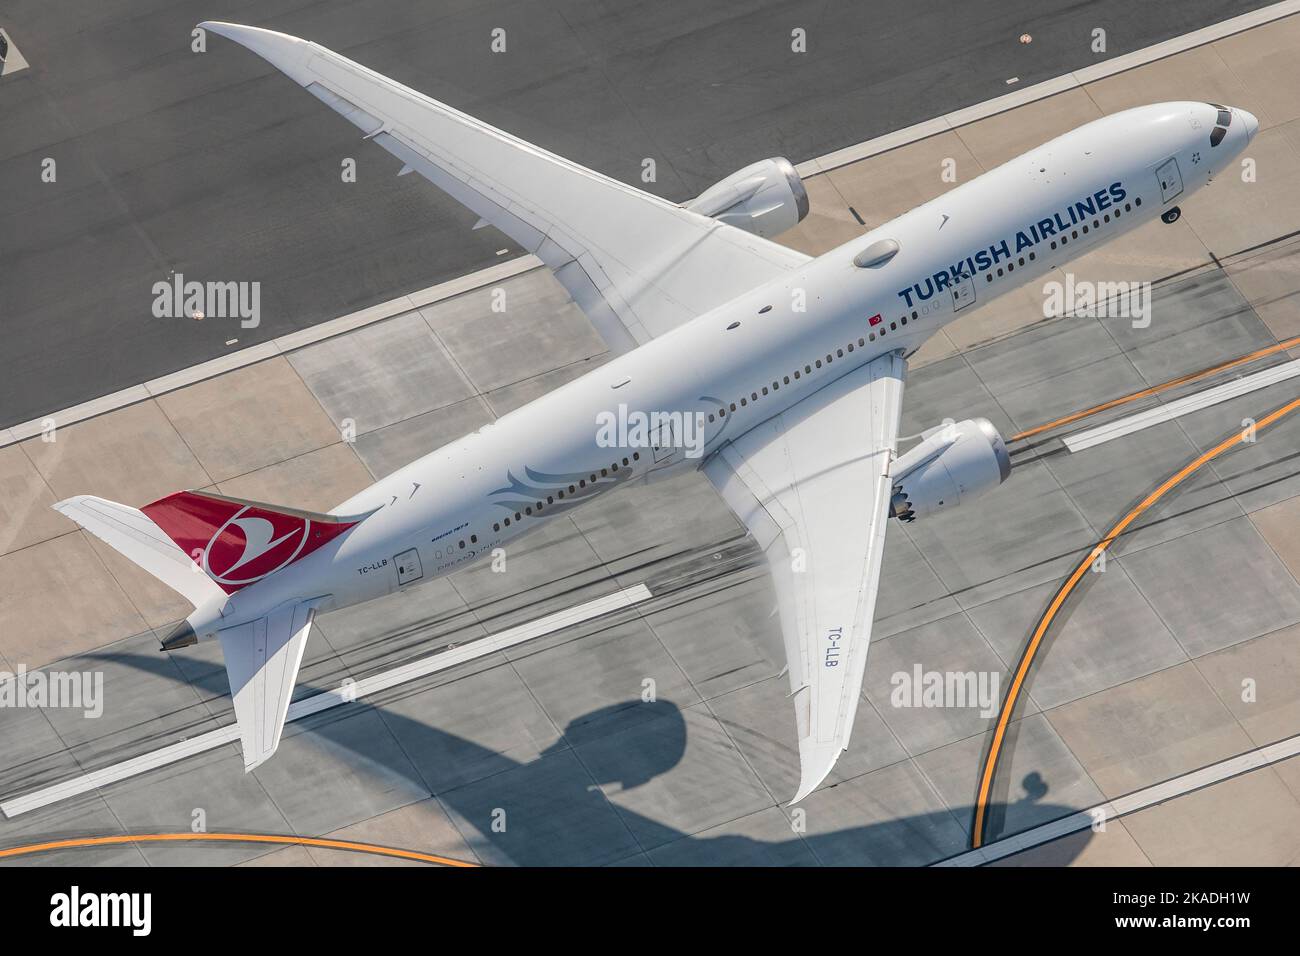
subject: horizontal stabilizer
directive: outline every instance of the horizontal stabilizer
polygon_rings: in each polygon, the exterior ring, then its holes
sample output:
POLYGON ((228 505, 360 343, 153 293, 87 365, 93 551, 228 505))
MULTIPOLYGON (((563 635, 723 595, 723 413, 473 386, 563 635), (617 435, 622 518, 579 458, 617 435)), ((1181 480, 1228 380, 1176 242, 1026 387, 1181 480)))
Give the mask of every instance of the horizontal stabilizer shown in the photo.
POLYGON ((187 599, 196 607, 208 600, 222 595, 221 588, 203 573, 187 552, 182 550, 150 517, 135 508, 97 497, 84 495, 60 501, 53 507, 187 599))
POLYGON ((314 613, 310 603, 295 603, 280 607, 264 618, 219 632, 241 739, 245 771, 250 771, 274 754, 279 744, 314 613))

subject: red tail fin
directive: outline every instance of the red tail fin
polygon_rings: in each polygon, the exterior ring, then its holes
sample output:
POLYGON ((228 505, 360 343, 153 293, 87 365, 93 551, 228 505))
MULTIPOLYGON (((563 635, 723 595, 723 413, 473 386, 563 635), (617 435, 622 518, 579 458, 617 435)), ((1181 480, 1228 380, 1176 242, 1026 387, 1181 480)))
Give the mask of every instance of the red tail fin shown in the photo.
POLYGON ((259 503, 203 492, 178 492, 147 505, 140 509, 159 527, 223 590, 231 594, 302 558, 356 525, 365 516, 344 518, 259 503))

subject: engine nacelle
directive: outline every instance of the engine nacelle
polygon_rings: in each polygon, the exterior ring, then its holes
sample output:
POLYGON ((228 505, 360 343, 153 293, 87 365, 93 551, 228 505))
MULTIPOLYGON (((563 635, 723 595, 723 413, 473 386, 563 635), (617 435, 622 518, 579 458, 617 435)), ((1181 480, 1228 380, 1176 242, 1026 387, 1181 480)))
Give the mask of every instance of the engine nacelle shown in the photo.
POLYGON ((965 503, 998 486, 1010 476, 1011 464, 1004 440, 987 419, 979 418, 940 426, 923 432, 921 442, 894 461, 891 471, 894 492, 891 502, 891 514, 905 522, 965 503))
POLYGON ((758 162, 744 168, 716 184, 687 204, 686 208, 765 238, 771 238, 792 228, 805 218, 809 210, 808 195, 799 175, 788 160, 778 157, 758 162))

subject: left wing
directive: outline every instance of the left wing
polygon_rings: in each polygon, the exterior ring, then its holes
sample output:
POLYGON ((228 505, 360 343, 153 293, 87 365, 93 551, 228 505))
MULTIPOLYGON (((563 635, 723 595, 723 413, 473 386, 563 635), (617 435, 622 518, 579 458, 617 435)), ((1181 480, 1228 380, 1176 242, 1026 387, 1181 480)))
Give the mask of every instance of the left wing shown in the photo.
POLYGON ((793 803, 803 799, 825 779, 849 741, 863 679, 876 600, 892 485, 889 471, 895 455, 906 364, 899 353, 889 353, 848 374, 718 450, 704 465, 704 472, 765 551, 777 595, 798 733, 801 781, 793 803))
POLYGON ((319 45, 278 32, 236 24, 208 21, 199 26, 230 38, 258 54, 363 131, 365 136, 403 162, 401 173, 415 171, 542 260, 588 316, 612 352, 627 351, 758 286, 798 268, 809 260, 805 255, 677 205, 586 168, 505 133, 319 45))

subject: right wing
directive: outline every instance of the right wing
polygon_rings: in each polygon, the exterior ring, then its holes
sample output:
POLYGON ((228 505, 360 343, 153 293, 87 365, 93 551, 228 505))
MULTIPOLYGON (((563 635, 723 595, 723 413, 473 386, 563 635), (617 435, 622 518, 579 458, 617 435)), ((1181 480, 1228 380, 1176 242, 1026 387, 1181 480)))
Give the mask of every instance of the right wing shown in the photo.
POLYGON ((803 799, 824 780, 849 742, 863 680, 878 588, 892 486, 890 471, 896 447, 906 363, 897 352, 879 357, 834 382, 779 415, 723 446, 705 463, 704 472, 764 551, 777 595, 798 733, 801 780, 793 803, 803 799))
POLYGON ((696 213, 578 165, 481 122, 314 43, 274 31, 223 22, 204 22, 199 26, 232 39, 258 54, 362 130, 366 137, 403 161, 402 173, 416 171, 539 258, 551 269, 614 352, 625 352, 764 283, 800 268, 808 256, 696 213))

